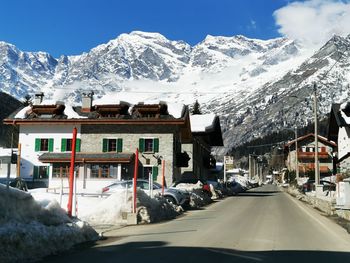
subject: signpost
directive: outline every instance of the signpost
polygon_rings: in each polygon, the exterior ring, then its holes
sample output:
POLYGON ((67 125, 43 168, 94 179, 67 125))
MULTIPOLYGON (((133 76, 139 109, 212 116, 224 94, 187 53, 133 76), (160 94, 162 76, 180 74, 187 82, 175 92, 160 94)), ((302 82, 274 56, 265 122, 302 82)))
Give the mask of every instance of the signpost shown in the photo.
POLYGON ((234 161, 232 156, 224 156, 224 183, 226 183, 227 179, 226 172, 227 168, 227 164, 228 165, 232 166, 231 168, 233 168, 233 166, 234 161))

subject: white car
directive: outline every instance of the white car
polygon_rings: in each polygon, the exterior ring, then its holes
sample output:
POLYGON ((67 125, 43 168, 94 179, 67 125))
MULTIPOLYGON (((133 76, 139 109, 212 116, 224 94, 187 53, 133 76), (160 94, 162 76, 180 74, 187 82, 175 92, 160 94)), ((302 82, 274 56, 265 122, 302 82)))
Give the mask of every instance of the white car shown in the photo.
MULTIPOLYGON (((164 188, 164 198, 170 203, 177 205, 185 206, 189 204, 190 199, 190 195, 186 192, 178 189, 170 188, 164 188)), ((121 191, 119 190, 132 189, 133 187, 133 180, 126 180, 124 181, 118 181, 110 185, 105 187, 102 189, 102 193, 107 193, 105 194, 121 191)), ((148 194, 150 189, 149 180, 139 179, 137 181, 137 187, 143 190, 148 194)), ((159 184, 155 182, 153 182, 153 192, 159 195, 161 195, 162 190, 162 186, 159 184)))

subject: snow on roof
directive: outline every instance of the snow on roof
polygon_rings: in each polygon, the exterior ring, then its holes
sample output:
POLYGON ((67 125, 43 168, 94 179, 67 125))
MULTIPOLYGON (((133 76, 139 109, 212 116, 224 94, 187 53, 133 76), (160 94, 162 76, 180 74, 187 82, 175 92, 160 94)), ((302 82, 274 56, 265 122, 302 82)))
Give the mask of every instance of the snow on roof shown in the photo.
POLYGON ((86 118, 88 118, 80 115, 75 111, 74 110, 72 106, 70 105, 65 105, 65 107, 64 114, 67 115, 68 120, 69 119, 86 118))
POLYGON ((170 103, 166 104, 168 105, 168 110, 169 114, 173 116, 175 118, 181 118, 184 110, 184 104, 170 103))
POLYGON ((27 113, 31 108, 31 106, 27 106, 23 108, 15 115, 15 117, 13 118, 23 119, 27 117, 27 113))
POLYGON ((340 105, 340 111, 339 109, 341 116, 347 124, 350 124, 350 117, 349 117, 345 114, 345 110, 349 107, 349 103, 347 102, 344 103, 340 105))
MULTIPOLYGON (((93 101, 93 105, 101 105, 118 104, 122 102, 127 103, 131 106, 136 105, 141 103, 145 105, 160 104, 167 104, 169 114, 173 116, 175 118, 181 118, 183 113, 184 107, 185 105, 181 103, 169 103, 165 101, 161 101, 158 99, 144 99, 140 96, 135 96, 135 94, 132 95, 125 92, 123 93, 119 93, 117 97, 121 100, 116 100, 114 95, 113 94, 109 94, 102 97, 93 101)), ((133 107, 130 107, 130 111, 131 109, 133 107)))
POLYGON ((214 114, 200 114, 196 115, 191 115, 190 117, 191 127, 191 131, 194 132, 204 132, 208 129, 213 128, 214 122, 216 115, 214 114))

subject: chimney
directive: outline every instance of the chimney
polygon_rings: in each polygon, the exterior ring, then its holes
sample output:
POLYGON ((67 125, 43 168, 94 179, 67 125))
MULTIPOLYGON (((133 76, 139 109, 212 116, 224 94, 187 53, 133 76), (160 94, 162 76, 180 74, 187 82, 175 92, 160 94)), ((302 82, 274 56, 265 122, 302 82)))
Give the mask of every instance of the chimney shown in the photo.
POLYGON ((41 93, 36 93, 34 99, 34 103, 32 104, 36 105, 40 105, 41 104, 43 100, 44 94, 43 92, 39 92, 41 93))
POLYGON ((91 112, 92 104, 92 103, 94 92, 92 91, 88 93, 82 93, 82 110, 80 111, 85 112, 91 112))

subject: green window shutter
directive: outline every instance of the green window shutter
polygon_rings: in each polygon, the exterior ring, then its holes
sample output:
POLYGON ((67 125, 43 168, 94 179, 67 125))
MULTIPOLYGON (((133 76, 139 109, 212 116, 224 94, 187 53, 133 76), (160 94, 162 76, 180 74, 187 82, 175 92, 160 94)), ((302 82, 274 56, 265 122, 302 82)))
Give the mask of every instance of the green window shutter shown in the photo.
POLYGON ((35 140, 35 150, 36 152, 40 151, 41 141, 41 139, 37 138, 35 140))
POLYGON ((158 138, 154 138, 154 142, 153 140, 154 146, 154 152, 159 152, 159 139, 158 138))
POLYGON ((80 151, 81 147, 81 139, 77 138, 76 141, 76 152, 80 152, 81 150, 80 151))
POLYGON ((139 141, 139 150, 140 152, 144 152, 145 141, 144 138, 140 138, 139 141))
POLYGON ((46 175, 47 177, 45 178, 49 178, 50 166, 47 166, 46 171, 46 175))
POLYGON ((158 176, 158 167, 157 166, 153 166, 152 169, 152 173, 153 181, 156 181, 158 176))
POLYGON ((49 152, 53 152, 54 140, 55 139, 50 138, 49 141, 49 146, 48 144, 49 147, 48 148, 49 152))
POLYGON ((108 151, 107 147, 108 149, 108 139, 103 139, 102 146, 102 150, 103 152, 107 152, 108 151))
POLYGON ((122 152, 123 150, 123 140, 120 138, 118 138, 117 141, 117 152, 122 152))
POLYGON ((39 167, 37 166, 33 166, 33 178, 36 179, 38 178, 39 172, 39 167))
POLYGON ((66 145, 67 139, 62 138, 61 141, 61 152, 65 152, 66 150, 66 145))

